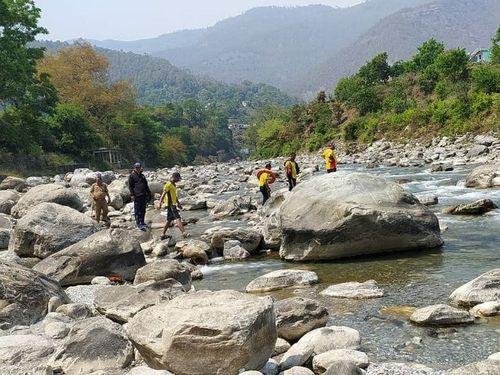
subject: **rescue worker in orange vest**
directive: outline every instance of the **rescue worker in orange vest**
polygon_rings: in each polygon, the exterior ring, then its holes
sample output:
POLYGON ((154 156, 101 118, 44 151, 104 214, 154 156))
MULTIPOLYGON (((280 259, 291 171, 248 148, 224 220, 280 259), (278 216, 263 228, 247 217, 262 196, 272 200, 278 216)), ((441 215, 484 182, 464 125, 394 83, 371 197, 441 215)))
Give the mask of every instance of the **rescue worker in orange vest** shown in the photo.
POLYGON ((95 210, 95 217, 98 223, 102 220, 106 226, 110 227, 110 220, 108 216, 108 206, 111 201, 107 186, 103 181, 100 173, 97 173, 96 178, 96 182, 91 186, 90 193, 92 204, 93 209, 95 210))
POLYGON ((297 176, 300 172, 300 169, 298 164, 295 159, 296 159, 296 154, 292 153, 289 159, 285 161, 285 165, 284 163, 287 178, 289 186, 289 191, 291 191, 297 184, 297 176))
POLYGON ((334 142, 331 142, 325 150, 324 150, 322 155, 325 160, 325 164, 327 173, 337 172, 337 160, 335 152, 335 146, 334 142))
POLYGON ((172 175, 171 180, 164 185, 163 191, 162 195, 160 199, 160 210, 166 199, 167 207, 167 220, 164 226, 162 235, 160 239, 164 240, 170 237, 165 234, 172 223, 179 229, 183 237, 188 237, 188 235, 185 231, 179 211, 182 207, 178 199, 176 183, 181 182, 181 176, 179 172, 174 172, 172 175))
POLYGON ((259 187, 261 194, 262 192, 263 199, 262 204, 265 204, 268 199, 270 198, 271 194, 270 183, 274 182, 274 174, 271 169, 272 167, 270 163, 267 163, 264 170, 259 171, 259 177, 258 175, 259 183, 259 187))

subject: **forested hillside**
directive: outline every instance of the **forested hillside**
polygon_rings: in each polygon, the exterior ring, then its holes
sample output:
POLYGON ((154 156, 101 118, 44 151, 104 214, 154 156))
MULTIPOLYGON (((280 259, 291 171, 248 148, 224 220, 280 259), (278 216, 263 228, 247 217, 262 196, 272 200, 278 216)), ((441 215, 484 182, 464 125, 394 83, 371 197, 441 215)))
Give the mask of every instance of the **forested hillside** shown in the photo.
MULTIPOLYGON (((168 59, 175 65, 228 82, 237 83, 247 80, 254 82, 264 82, 289 91, 295 88, 294 81, 319 63, 326 60, 338 51, 354 42, 360 35, 386 16, 405 7, 426 3, 431 0, 371 0, 351 8, 335 8, 319 5, 291 8, 275 7, 255 8, 239 16, 224 20, 211 27, 201 30, 185 31, 164 35, 157 38, 132 42, 106 41, 102 42, 92 41, 95 45, 113 49, 137 52, 145 52, 168 59)), ((300 95, 303 91, 298 88, 292 92, 300 95)))
MULTIPOLYGON (((114 51, 108 49, 98 48, 97 50, 108 58, 110 64, 108 71, 110 81, 117 81, 124 80, 130 82, 135 88, 137 95, 137 99, 140 104, 157 105, 173 102, 177 103, 187 100, 195 100, 204 105, 217 105, 226 110, 228 116, 244 119, 248 112, 263 105, 272 103, 286 106, 297 102, 297 99, 285 94, 278 89, 266 84, 256 84, 246 81, 240 84, 226 84, 209 78, 194 75, 173 65, 165 59, 127 52, 114 51)), ((44 41, 36 44, 46 48, 49 53, 54 53, 63 48, 72 45, 67 43, 44 41)))
POLYGON ((394 62, 401 59, 408 59, 415 53, 416 47, 432 37, 444 42, 447 48, 464 48, 469 51, 488 46, 491 36, 500 23, 500 0, 440 0, 421 6, 402 10, 383 19, 352 44, 337 53, 329 59, 308 72, 298 84, 297 89, 307 88, 311 96, 320 89, 331 89, 339 79, 344 76, 354 74, 357 70, 361 66, 375 54, 384 51, 388 52, 390 61, 394 62))
POLYGON ((433 39, 422 44, 412 59, 389 64, 387 53, 378 54, 360 68, 356 74, 341 79, 331 94, 320 92, 315 100, 306 105, 296 105, 291 109, 270 107, 256 114, 247 135, 247 143, 254 151, 254 156, 267 157, 288 154, 293 151, 304 150, 314 151, 332 139, 342 139, 348 142, 367 143, 383 138, 395 139, 425 137, 437 135, 456 135, 468 132, 479 132, 500 131, 500 27, 492 43, 493 60, 489 63, 470 63, 468 55, 464 49, 445 49, 444 44, 433 39))

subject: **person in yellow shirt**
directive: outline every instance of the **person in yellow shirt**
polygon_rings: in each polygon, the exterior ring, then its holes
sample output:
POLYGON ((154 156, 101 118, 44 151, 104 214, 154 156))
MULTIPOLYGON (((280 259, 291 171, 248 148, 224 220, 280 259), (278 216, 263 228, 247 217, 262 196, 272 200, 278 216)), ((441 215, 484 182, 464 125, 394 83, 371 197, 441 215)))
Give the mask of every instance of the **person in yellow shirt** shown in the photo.
POLYGON ((325 160, 325 164, 327 173, 337 172, 337 160, 335 152, 335 145, 332 141, 325 150, 324 150, 322 155, 325 160))
POLYGON ((178 199, 176 183, 181 182, 181 177, 180 173, 176 172, 172 174, 171 180, 164 185, 163 191, 162 195, 160 199, 160 209, 166 202, 167 208, 167 220, 164 226, 162 235, 160 239, 164 240, 170 237, 166 235, 167 230, 173 223, 180 231, 183 237, 187 237, 181 217, 179 211, 182 207, 178 199))
POLYGON ((270 184, 274 182, 275 175, 274 174, 271 169, 272 167, 270 163, 267 163, 264 170, 259 171, 258 177, 259 181, 259 185, 260 193, 261 191, 263 197, 263 201, 262 204, 265 204, 268 199, 270 198, 271 194, 270 184))
POLYGON ((300 173, 300 169, 298 164, 296 161, 296 154, 292 153, 289 159, 285 161, 285 165, 284 163, 287 178, 289 186, 289 191, 291 191, 297 184, 297 175, 300 173))

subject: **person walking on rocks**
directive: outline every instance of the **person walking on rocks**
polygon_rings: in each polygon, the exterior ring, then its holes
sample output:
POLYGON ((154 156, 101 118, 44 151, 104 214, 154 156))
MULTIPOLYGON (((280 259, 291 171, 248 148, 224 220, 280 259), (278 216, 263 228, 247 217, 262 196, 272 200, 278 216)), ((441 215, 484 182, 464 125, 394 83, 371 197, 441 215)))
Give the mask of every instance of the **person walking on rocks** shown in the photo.
POLYGON ((276 176, 272 169, 271 163, 267 163, 264 169, 257 171, 257 175, 259 182, 259 189, 262 194, 263 198, 262 204, 264 205, 271 196, 271 192, 270 185, 274 183, 276 176))
POLYGON ((179 211, 182 207, 179 201, 178 197, 176 184, 182 179, 179 171, 172 174, 171 180, 164 185, 163 191, 162 195, 160 199, 160 210, 166 200, 167 207, 167 220, 164 226, 162 235, 160 239, 164 240, 170 237, 165 234, 172 223, 179 229, 183 237, 187 237, 187 233, 185 231, 179 211))
POLYGON ((285 161, 285 165, 284 163, 287 178, 289 186, 289 191, 293 191, 292 190, 297 184, 297 176, 300 172, 300 169, 298 164, 296 161, 296 154, 292 153, 289 159, 285 161))
POLYGON ((137 162, 134 164, 134 168, 130 175, 128 181, 131 197, 134 202, 134 211, 136 224, 138 228, 144 231, 147 229, 147 225, 145 223, 145 219, 146 207, 147 203, 151 198, 151 192, 149 188, 148 183, 145 176, 143 175, 143 171, 141 163, 137 162))
POLYGON ((110 220, 108 216, 108 206, 111 200, 109 194, 107 185, 103 182, 101 173, 96 173, 96 182, 91 186, 90 193, 92 204, 93 209, 95 213, 95 219, 100 223, 101 221, 105 223, 106 226, 110 227, 110 220))
POLYGON ((337 160, 335 152, 335 143, 331 142, 325 150, 324 150, 322 155, 325 160, 325 164, 327 173, 337 172, 337 160))

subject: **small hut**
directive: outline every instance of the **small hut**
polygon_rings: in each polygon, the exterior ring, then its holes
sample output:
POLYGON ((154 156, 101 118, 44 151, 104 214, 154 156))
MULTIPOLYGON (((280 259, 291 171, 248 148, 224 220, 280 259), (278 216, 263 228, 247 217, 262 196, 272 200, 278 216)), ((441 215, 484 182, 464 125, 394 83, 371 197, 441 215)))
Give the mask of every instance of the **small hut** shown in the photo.
POLYGON ((102 148, 97 150, 93 151, 94 158, 96 162, 103 162, 108 164, 115 168, 122 168, 122 161, 121 150, 119 149, 102 148))

